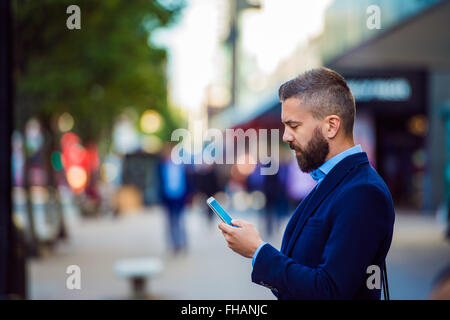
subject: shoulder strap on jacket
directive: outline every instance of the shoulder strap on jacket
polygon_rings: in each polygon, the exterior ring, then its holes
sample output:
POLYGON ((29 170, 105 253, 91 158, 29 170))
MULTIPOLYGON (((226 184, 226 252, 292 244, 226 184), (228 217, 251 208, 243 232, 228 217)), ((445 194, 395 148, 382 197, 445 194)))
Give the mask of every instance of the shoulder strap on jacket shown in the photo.
POLYGON ((384 296, 384 300, 390 300, 390 298, 389 291, 387 274, 386 263, 384 259, 383 263, 382 274, 382 283, 384 296))

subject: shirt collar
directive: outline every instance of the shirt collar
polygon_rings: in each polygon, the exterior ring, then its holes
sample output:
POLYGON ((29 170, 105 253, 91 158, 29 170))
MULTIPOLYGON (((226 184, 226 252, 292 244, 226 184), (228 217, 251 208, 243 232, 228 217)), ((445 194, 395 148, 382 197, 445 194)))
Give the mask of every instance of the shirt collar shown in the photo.
POLYGON ((323 180, 326 175, 331 171, 333 167, 346 157, 356 153, 362 152, 362 150, 361 145, 356 145, 338 154, 331 158, 320 166, 320 167, 310 173, 311 177, 316 181, 319 183, 323 180))

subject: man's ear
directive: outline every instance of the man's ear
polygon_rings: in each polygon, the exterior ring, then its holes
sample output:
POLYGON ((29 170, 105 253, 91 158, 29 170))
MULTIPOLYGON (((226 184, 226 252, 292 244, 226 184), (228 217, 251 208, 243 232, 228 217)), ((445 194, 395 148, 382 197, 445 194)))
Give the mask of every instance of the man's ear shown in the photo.
POLYGON ((332 139, 336 136, 338 132, 340 127, 341 121, 340 117, 336 115, 331 115, 327 117, 326 118, 326 133, 325 133, 327 138, 332 139))

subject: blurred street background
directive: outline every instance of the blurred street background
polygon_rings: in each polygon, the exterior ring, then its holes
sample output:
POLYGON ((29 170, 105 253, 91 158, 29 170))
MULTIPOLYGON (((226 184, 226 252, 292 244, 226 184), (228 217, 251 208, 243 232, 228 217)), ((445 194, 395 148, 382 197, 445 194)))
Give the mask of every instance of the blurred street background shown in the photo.
POLYGON ((212 146, 202 139, 208 129, 265 129, 282 131, 278 85, 308 69, 325 66, 342 73, 355 96, 357 109, 354 136, 391 191, 396 211, 395 233, 387 263, 392 299, 435 299, 437 281, 450 271, 450 19, 450 0, 326 0, 308 1, 284 0, 144 0, 129 1, 47 0, 43 1, 1 0, 2 29, 1 110, 6 116, 0 120, 0 163, 11 170, 0 176, 3 207, 0 211, 0 297, 35 299, 275 299, 269 290, 251 282, 251 261, 230 251, 217 227, 218 221, 205 204, 207 197, 214 196, 231 215, 254 222, 265 240, 279 248, 285 227, 292 212, 315 185, 314 179, 299 170, 295 157, 281 139, 276 161, 279 168, 277 175, 261 175, 247 147, 234 164, 174 164, 170 154, 178 146, 191 161, 212 146), (68 266, 77 266, 81 272, 81 289, 68 289, 68 266), (192 141, 171 141, 174 130, 182 128, 192 135, 192 141))

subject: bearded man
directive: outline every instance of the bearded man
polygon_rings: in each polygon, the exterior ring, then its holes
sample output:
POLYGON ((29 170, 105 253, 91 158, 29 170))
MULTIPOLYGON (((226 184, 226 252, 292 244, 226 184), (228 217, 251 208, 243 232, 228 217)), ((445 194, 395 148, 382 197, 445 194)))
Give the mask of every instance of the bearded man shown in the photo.
POLYGON ((292 214, 284 234, 280 250, 263 241, 255 227, 250 223, 241 219, 232 220, 232 224, 238 228, 220 222, 219 227, 232 250, 253 261, 252 281, 269 288, 278 299, 381 299, 380 279, 371 279, 372 275, 380 277, 380 270, 385 271, 385 260, 391 244, 395 214, 391 195, 387 186, 369 162, 367 155, 360 146, 354 144, 353 128, 356 111, 355 100, 344 78, 335 71, 325 68, 319 68, 308 71, 285 83, 279 89, 279 98, 282 104, 281 119, 285 129, 283 139, 295 153, 300 170, 311 174, 317 184, 292 214))

